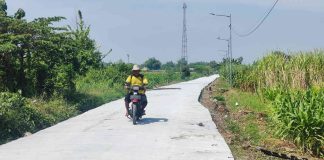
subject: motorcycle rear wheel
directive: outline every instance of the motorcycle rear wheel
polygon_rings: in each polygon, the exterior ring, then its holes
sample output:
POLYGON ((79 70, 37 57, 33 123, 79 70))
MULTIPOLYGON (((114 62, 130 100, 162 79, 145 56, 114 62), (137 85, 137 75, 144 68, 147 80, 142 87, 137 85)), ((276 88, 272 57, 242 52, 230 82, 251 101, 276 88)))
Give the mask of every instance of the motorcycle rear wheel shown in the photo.
POLYGON ((132 115, 133 125, 136 125, 136 122, 138 118, 137 117, 137 108, 136 104, 132 104, 132 115))

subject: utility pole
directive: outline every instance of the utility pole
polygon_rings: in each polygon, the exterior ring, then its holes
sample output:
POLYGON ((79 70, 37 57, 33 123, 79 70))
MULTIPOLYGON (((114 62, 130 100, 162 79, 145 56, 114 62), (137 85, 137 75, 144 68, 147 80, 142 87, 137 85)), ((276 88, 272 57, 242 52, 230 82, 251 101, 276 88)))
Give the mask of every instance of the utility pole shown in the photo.
POLYGON ((225 61, 226 68, 229 73, 228 74, 228 80, 230 83, 231 79, 231 74, 232 76, 231 72, 231 68, 230 64, 231 66, 230 59, 230 39, 224 39, 219 37, 216 39, 220 40, 228 42, 227 43, 227 47, 226 56, 227 54, 225 61))
POLYGON ((127 54, 127 62, 129 65, 130 61, 130 56, 131 55, 127 54))
POLYGON ((213 13, 209 13, 214 16, 219 16, 229 18, 230 23, 229 26, 229 33, 230 31, 228 47, 229 49, 229 59, 230 75, 229 82, 231 86, 233 85, 233 81, 232 77, 233 79, 232 63, 232 58, 233 60, 232 53, 232 17, 231 13, 230 15, 217 15, 213 13))
POLYGON ((233 86, 233 75, 232 71, 233 73, 232 66, 232 58, 233 60, 232 53, 232 16, 230 13, 229 17, 230 21, 229 29, 230 27, 230 43, 229 41, 230 45, 229 43, 230 47, 229 47, 230 49, 230 85, 233 86))

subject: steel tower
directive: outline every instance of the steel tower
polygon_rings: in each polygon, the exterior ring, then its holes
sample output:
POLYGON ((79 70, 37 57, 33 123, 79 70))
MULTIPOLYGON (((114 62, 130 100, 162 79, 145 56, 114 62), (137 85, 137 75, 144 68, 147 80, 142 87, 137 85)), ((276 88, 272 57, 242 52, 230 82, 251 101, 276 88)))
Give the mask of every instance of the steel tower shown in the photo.
POLYGON ((182 41, 182 51, 181 58, 186 60, 187 61, 188 61, 187 48, 187 31, 186 16, 186 12, 187 6, 185 2, 183 5, 183 26, 182 41))

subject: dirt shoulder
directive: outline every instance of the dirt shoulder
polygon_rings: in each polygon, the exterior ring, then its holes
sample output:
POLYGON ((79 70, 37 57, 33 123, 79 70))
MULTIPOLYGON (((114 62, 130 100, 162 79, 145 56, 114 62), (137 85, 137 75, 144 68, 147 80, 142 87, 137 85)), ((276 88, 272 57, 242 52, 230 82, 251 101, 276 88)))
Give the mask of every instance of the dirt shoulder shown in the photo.
POLYGON ((246 106, 250 103, 260 105, 266 105, 261 102, 252 102, 241 104, 240 100, 235 99, 235 101, 231 102, 230 98, 240 97, 246 96, 235 93, 236 91, 228 88, 220 78, 205 87, 200 97, 200 101, 205 107, 209 109, 211 116, 219 131, 225 139, 231 150, 236 160, 249 160, 254 159, 259 160, 294 159, 294 160, 303 159, 317 159, 311 156, 303 154, 295 145, 287 141, 280 140, 280 139, 273 136, 273 131, 271 131, 271 127, 268 127, 270 122, 268 117, 269 113, 261 109, 246 106), (282 157, 278 159, 276 156, 282 157))

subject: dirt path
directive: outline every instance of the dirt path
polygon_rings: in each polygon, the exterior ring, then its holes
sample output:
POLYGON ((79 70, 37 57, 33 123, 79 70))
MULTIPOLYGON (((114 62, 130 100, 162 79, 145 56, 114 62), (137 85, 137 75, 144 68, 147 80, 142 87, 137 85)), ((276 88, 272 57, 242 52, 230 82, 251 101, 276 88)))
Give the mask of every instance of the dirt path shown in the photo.
POLYGON ((149 105, 147 111, 147 115, 138 126, 133 126, 131 122, 124 117, 124 113, 123 100, 114 101, 66 121, 27 137, 12 142, 4 145, 0 146, 0 160, 59 160, 57 159, 76 160, 126 160, 131 159, 154 160, 219 160, 233 159, 231 152, 223 138, 217 130, 210 116, 209 111, 202 106, 198 101, 199 94, 202 88, 214 80, 217 76, 210 76, 187 82, 167 86, 166 88, 181 88, 177 89, 156 90, 148 92, 149 105))

